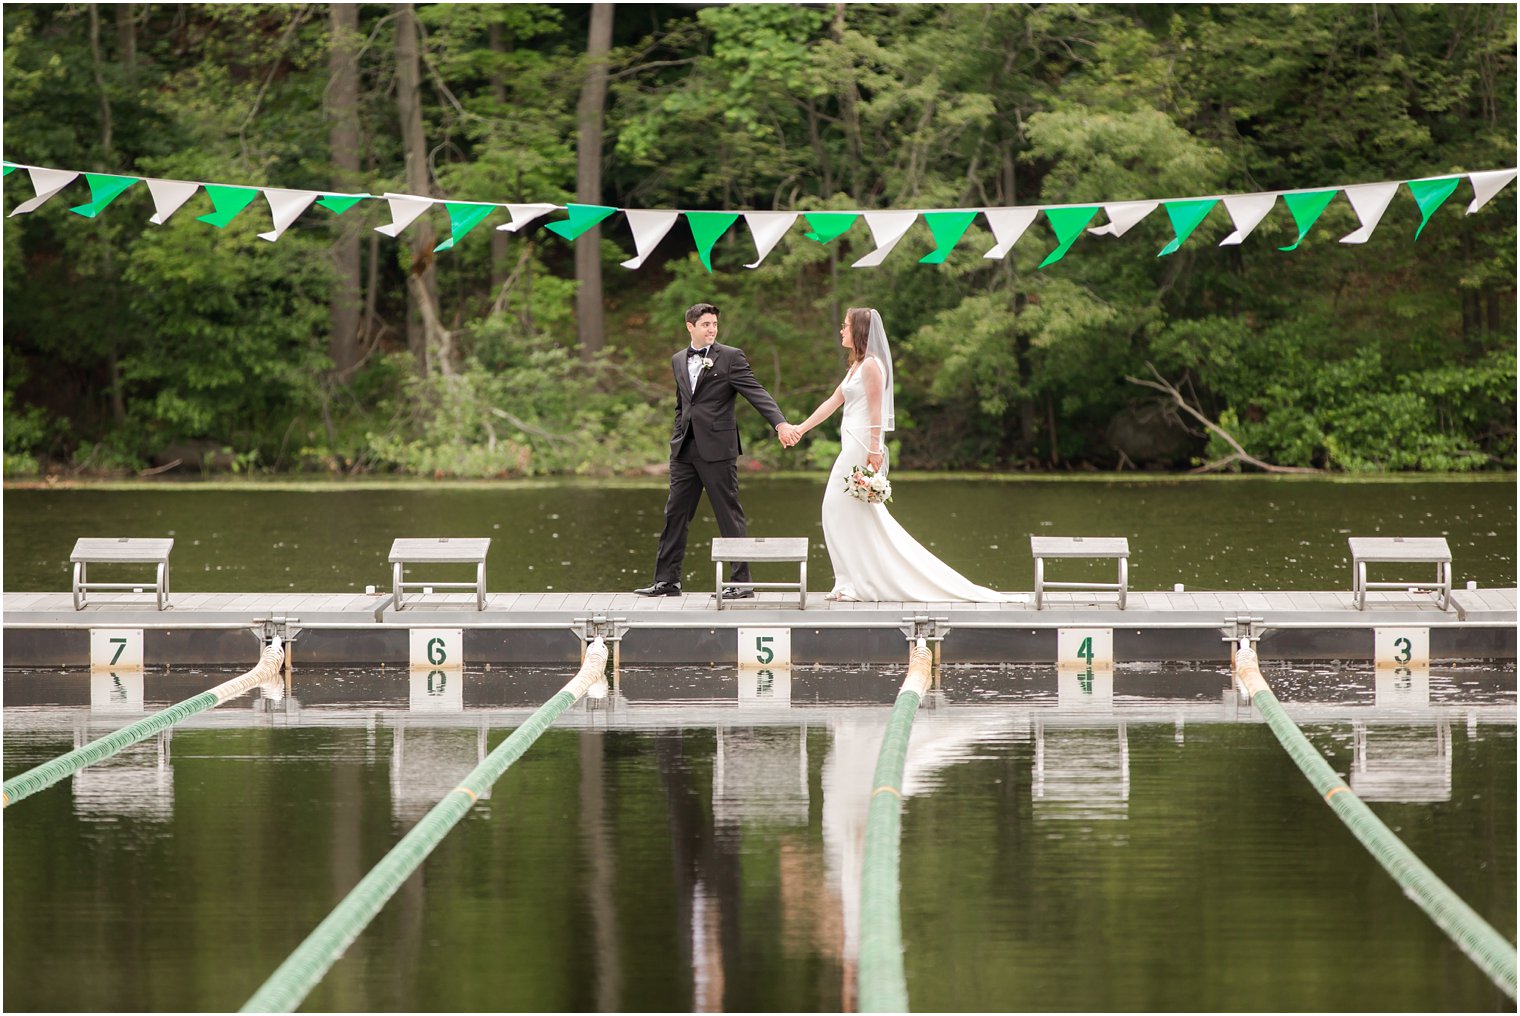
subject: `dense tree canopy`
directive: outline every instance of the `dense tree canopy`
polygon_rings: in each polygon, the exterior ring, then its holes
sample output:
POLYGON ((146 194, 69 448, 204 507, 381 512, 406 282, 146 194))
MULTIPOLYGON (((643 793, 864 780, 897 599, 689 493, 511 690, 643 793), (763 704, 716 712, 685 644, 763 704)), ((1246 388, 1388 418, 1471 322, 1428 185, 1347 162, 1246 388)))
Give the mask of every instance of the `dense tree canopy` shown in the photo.
MULTIPOLYGON (((7 469, 137 469, 178 459, 244 468, 402 471, 471 476, 634 470, 663 462, 672 394, 667 356, 685 337, 680 312, 698 299, 723 307, 721 339, 741 345, 792 419, 804 417, 839 379, 838 322, 849 305, 878 306, 898 347, 900 463, 956 469, 1185 466, 1220 459, 1230 447, 1131 378, 1164 378, 1260 461, 1352 471, 1513 468, 1515 460, 1515 188, 1467 218, 1465 184, 1414 240, 1421 215, 1403 191, 1368 244, 1338 244, 1359 222, 1344 198, 1333 201, 1302 245, 1282 204, 1241 247, 1216 246, 1232 227, 1218 210, 1173 257, 1155 257, 1172 233, 1158 212, 1120 238, 1087 236, 1057 265, 1036 268, 1054 244, 1042 222, 1001 261, 981 257, 994 243, 980 218, 943 265, 917 262, 934 244, 922 221, 879 269, 848 267, 874 246, 862 223, 826 246, 792 231, 759 269, 742 226, 719 241, 710 276, 679 226, 638 272, 616 267, 634 248, 620 216, 578 243, 601 245, 603 332, 577 336, 575 246, 537 228, 510 235, 486 226, 437 256, 411 232, 394 241, 375 233, 385 209, 365 204, 341 217, 313 208, 274 245, 260 204, 221 231, 194 219, 211 208, 203 194, 161 227, 141 186, 91 220, 69 213, 73 191, 5 224, 5 444, 7 469)), ((4 13, 4 156, 13 162, 103 172, 311 189, 417 190, 464 200, 567 203, 582 189, 588 73, 606 71, 597 190, 604 205, 641 208, 792 210, 976 207, 1110 201, 1352 184, 1512 167, 1516 161, 1516 10, 1506 5, 644 5, 615 7, 610 53, 588 58, 591 7, 509 4, 330 5, 7 4, 4 13)), ((775 466, 832 457, 826 437, 783 453, 756 414, 741 412, 747 449, 775 466)), ((23 172, 5 177, 8 207, 32 196, 23 172)))

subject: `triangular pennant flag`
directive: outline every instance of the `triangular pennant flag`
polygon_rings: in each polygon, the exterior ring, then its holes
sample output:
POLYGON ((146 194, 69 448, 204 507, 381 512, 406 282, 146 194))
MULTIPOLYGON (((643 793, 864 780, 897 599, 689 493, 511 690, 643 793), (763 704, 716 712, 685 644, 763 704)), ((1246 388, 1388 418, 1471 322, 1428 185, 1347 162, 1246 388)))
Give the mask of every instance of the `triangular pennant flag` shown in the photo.
POLYGON ((498 206, 490 203, 444 202, 445 206, 450 218, 451 236, 433 248, 435 252, 451 249, 455 243, 477 225, 498 206))
POLYGON ((709 211, 693 211, 685 213, 701 260, 705 268, 711 273, 711 251, 717 240, 737 221, 738 213, 709 211))
POLYGON ((321 195, 323 196, 315 202, 320 206, 328 209, 340 216, 359 202, 374 196, 367 194, 329 194, 321 195))
POLYGON ((197 221, 202 221, 220 228, 224 228, 259 195, 258 189, 217 184, 204 184, 204 189, 213 202, 214 212, 197 217, 197 221))
POLYGON ((80 175, 77 171, 58 170, 30 167, 28 171, 36 196, 16 207, 10 214, 14 216, 31 212, 56 194, 80 175))
POLYGON ((592 205, 568 204, 566 208, 568 215, 567 219, 549 223, 546 228, 567 240, 573 241, 618 210, 614 207, 592 205))
POLYGON ((974 220, 977 212, 973 211, 944 211, 924 212, 923 216, 930 229, 936 244, 936 249, 920 259, 920 263, 929 264, 943 263, 974 220))
POLYGON ((9 163, 3 163, 3 172, 0 172, 0 176, 7 176, 17 168, 17 166, 9 163))
POLYGON ((794 212, 752 212, 743 214, 746 222, 750 229, 757 249, 757 259, 744 267, 753 269, 760 265, 794 223, 798 214, 794 212))
POLYGON ((1158 257, 1172 254, 1181 246, 1209 213, 1218 203, 1218 199, 1194 199, 1190 200, 1165 202, 1165 207, 1174 229, 1175 238, 1158 253, 1158 257))
POLYGON ((625 217, 632 231, 638 256, 621 263, 622 267, 633 269, 641 267, 645 260, 674 225, 679 216, 679 212, 667 210, 627 210, 625 217))
POLYGON ((1081 207, 1061 207, 1043 209, 1060 243, 1037 267, 1042 268, 1061 260, 1099 210, 1098 206, 1085 206, 1081 207))
POLYGON ((1122 236, 1157 207, 1158 201, 1141 201, 1110 204, 1102 206, 1109 217, 1109 223, 1087 230, 1092 235, 1105 235, 1122 236))
POLYGON ((1237 229, 1220 242, 1219 246, 1241 245, 1244 240, 1259 224, 1271 210, 1276 200, 1276 194, 1251 194, 1223 197, 1223 203, 1237 229))
POLYGON ((1299 230, 1294 243, 1278 249, 1285 252, 1297 249, 1303 239, 1336 194, 1336 189, 1308 192, 1289 192, 1281 195, 1289 209, 1299 230))
POLYGON ((1468 207, 1467 214, 1474 214, 1509 183, 1517 178, 1517 169, 1505 170, 1473 173, 1469 175, 1475 197, 1468 207))
POLYGON ((195 182, 147 178, 145 182, 149 189, 155 205, 155 214, 149 218, 150 223, 157 225, 164 224, 170 216, 192 197, 201 185, 195 182))
POLYGON ((261 238, 271 242, 277 241, 286 229, 307 209, 318 196, 318 192, 264 188, 264 194, 271 211, 274 229, 257 235, 261 238))
POLYGON ((512 220, 497 227, 498 231, 516 232, 538 218, 561 207, 553 204, 539 203, 530 203, 526 204, 506 204, 512 220))
POLYGON ((982 212, 987 219, 998 244, 985 254, 984 258, 1000 259, 1006 256, 1018 240, 1035 220, 1039 212, 1038 208, 1007 208, 987 209, 982 212))
POLYGON ((854 223, 859 216, 858 213, 824 212, 803 213, 812 231, 804 234, 807 238, 825 244, 845 233, 854 223))
POLYGON ((431 207, 434 202, 431 198, 391 193, 387 192, 384 197, 387 202, 392 219, 392 223, 374 229, 388 236, 395 237, 431 207))
POLYGON ((858 268, 875 267, 881 264, 916 221, 918 213, 913 211, 864 212, 863 214, 877 248, 855 262, 851 267, 858 268))
POLYGON ((1460 180, 1459 176, 1407 181, 1408 186, 1416 201, 1422 214, 1422 221, 1416 232, 1417 239, 1430 218, 1455 190, 1460 180))
POLYGON ((137 182, 139 178, 122 176, 87 173, 86 177, 91 193, 91 202, 84 205, 72 207, 71 211, 86 217, 94 217, 126 189, 137 182))
POLYGON ((1342 238, 1341 243, 1358 244, 1367 242, 1380 221, 1397 190, 1398 184, 1394 182, 1352 186, 1343 189, 1361 223, 1361 228, 1342 238))

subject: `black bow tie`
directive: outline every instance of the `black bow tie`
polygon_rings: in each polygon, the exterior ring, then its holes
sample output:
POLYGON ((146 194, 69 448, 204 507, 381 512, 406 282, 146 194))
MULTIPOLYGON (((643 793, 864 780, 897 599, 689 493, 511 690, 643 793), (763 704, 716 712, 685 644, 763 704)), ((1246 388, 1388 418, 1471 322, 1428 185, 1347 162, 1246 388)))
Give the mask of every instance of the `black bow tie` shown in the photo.
POLYGON ((687 354, 688 358, 695 356, 706 356, 706 351, 692 347, 688 347, 687 354))

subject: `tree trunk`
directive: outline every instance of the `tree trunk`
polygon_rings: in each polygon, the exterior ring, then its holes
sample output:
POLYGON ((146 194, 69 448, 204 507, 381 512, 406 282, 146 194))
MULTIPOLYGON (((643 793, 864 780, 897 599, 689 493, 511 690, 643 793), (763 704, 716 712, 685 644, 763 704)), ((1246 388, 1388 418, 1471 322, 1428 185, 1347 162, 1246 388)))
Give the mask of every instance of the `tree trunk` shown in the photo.
MULTIPOLYGON (((358 110, 358 8, 355 3, 330 4, 330 41, 328 105, 330 158, 334 169, 335 183, 344 190, 355 191, 360 185, 360 136, 358 110)), ((361 243, 357 224, 338 218, 333 221, 339 236, 332 250, 335 272, 329 304, 330 331, 328 349, 336 380, 347 380, 361 359, 361 243)))
MULTIPOLYGON (((582 204, 601 204, 602 138, 608 78, 607 57, 611 47, 614 4, 597 3, 592 5, 586 55, 587 65, 577 112, 578 139, 577 148, 577 201, 582 204)), ((593 227, 577 239, 575 253, 577 326, 582 360, 590 362, 604 346, 604 316, 599 227, 593 227)))
MULTIPOLYGON (((432 223, 424 215, 413 229, 411 275, 415 281, 408 281, 408 346, 416 358, 420 373, 437 370, 447 374, 453 374, 452 337, 442 326, 433 251, 437 241, 432 223)), ((431 191, 421 107, 419 43, 414 4, 396 4, 398 106, 405 159, 405 178, 408 193, 426 197, 431 191)))
MULTIPOLYGON (((103 73, 104 60, 100 40, 99 4, 92 4, 88 6, 89 37, 94 76, 101 106, 101 126, 102 164, 98 168, 105 172, 114 172, 113 125, 110 100, 103 73)), ((93 224, 99 246, 101 270, 110 320, 116 320, 114 251, 104 217, 96 217, 93 224)), ((113 335, 107 340, 106 363, 112 419, 118 427, 127 423, 122 377, 119 366, 117 335, 113 335)))
MULTIPOLYGON (((490 237, 491 261, 491 288, 493 293, 500 291, 509 274, 508 257, 509 233, 498 229, 492 229, 490 237)), ((508 99, 504 76, 499 62, 493 62, 489 76, 491 93, 499 115, 504 114, 508 99)), ((511 50, 504 40, 501 23, 497 22, 488 25, 488 46, 493 55, 503 54, 511 50)), ((522 200, 520 195, 512 200, 522 200)))
POLYGON ((124 3, 116 6, 116 16, 118 40, 118 59, 129 83, 135 85, 136 63, 136 48, 134 4, 124 3))

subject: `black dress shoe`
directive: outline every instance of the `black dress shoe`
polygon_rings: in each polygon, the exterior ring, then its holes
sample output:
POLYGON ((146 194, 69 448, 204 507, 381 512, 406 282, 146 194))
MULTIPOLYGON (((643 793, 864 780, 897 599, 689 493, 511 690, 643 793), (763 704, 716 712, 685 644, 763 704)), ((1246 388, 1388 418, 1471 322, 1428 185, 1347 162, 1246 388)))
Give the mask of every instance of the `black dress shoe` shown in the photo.
POLYGON ((679 583, 674 583, 662 581, 656 581, 652 585, 634 590, 637 595, 646 596, 681 596, 681 589, 679 583))
POLYGON ((726 600, 745 598, 755 598, 755 592, 753 589, 730 586, 724 588, 722 592, 722 598, 726 600))

